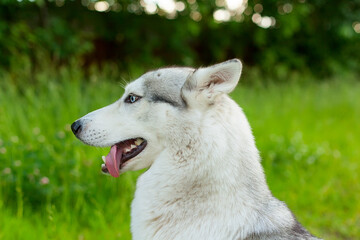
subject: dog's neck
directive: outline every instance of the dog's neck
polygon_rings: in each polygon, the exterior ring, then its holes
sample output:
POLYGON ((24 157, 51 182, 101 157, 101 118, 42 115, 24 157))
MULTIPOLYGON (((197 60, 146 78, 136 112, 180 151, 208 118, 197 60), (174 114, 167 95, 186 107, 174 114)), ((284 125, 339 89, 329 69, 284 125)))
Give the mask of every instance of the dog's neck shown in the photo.
POLYGON ((198 194, 197 188, 201 189, 204 195, 226 193, 227 191, 232 193, 236 192, 241 195, 241 191, 247 191, 248 187, 252 189, 246 196, 253 195, 254 198, 259 198, 258 194, 263 196, 270 194, 268 189, 260 162, 260 158, 247 120, 242 111, 235 102, 226 97, 216 105, 214 110, 198 114, 198 119, 186 120, 182 121, 181 130, 178 126, 173 128, 175 132, 168 136, 166 149, 160 155, 149 170, 149 174, 152 173, 161 176, 171 192, 171 183, 175 192, 187 194, 196 191, 198 194))

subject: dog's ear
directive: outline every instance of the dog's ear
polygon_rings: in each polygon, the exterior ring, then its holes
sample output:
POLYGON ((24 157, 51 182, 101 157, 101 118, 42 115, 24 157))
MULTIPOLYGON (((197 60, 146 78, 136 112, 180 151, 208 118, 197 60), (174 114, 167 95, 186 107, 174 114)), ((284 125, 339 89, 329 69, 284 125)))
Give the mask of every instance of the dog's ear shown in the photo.
POLYGON ((191 99, 188 98, 196 98, 196 100, 203 100, 211 102, 221 93, 230 93, 236 86, 239 80, 241 73, 242 69, 242 65, 239 59, 233 59, 221 63, 204 68, 200 68, 194 71, 194 73, 188 77, 181 90, 182 97, 186 102, 191 99))

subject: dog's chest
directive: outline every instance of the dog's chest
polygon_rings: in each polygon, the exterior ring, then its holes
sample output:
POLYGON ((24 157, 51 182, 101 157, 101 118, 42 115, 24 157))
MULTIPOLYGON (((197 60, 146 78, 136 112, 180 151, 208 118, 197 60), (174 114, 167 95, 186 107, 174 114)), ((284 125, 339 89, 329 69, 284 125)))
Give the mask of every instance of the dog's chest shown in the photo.
POLYGON ((208 186, 199 185, 192 188, 181 188, 181 181, 177 186, 172 184, 170 179, 166 180, 160 177, 155 182, 151 174, 146 172, 138 179, 137 188, 134 199, 132 203, 131 226, 134 240, 159 239, 205 239, 209 240, 214 239, 234 239, 235 234, 240 234, 238 230, 242 222, 248 222, 241 219, 241 215, 235 214, 240 206, 231 204, 221 195, 213 195, 209 196, 208 192, 203 190, 208 186), (191 191, 184 189, 193 189, 191 191))
POLYGON ((142 175, 138 180, 137 187, 134 199, 132 203, 132 230, 134 239, 167 239, 176 239, 172 235, 179 230, 187 228, 188 220, 189 216, 193 216, 194 212, 194 202, 185 198, 179 186, 178 190, 167 180, 161 177, 153 178, 149 172, 142 175), (141 234, 146 233, 146 236, 141 234))
MULTIPOLYGON (((138 179, 135 197, 132 203, 132 214, 131 225, 134 240, 139 239, 181 239, 180 236, 192 235, 196 236, 197 231, 194 230, 201 219, 204 215, 206 211, 198 207, 205 205, 200 202, 207 200, 195 191, 186 191, 187 187, 183 186, 177 179, 170 179, 164 174, 160 176, 153 172, 154 169, 150 169, 138 179), (178 182, 176 185, 172 180, 178 182), (193 220, 196 216, 196 221, 193 220)), ((195 189, 197 185, 192 188, 195 189)))

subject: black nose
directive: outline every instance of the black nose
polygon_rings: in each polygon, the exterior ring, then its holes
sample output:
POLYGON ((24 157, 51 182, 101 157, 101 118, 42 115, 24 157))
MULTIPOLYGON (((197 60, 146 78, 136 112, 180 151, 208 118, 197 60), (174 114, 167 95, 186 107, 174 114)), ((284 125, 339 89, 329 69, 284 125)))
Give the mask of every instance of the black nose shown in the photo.
POLYGON ((74 122, 71 126, 72 132, 76 135, 78 135, 81 131, 82 126, 80 120, 78 120, 74 122))

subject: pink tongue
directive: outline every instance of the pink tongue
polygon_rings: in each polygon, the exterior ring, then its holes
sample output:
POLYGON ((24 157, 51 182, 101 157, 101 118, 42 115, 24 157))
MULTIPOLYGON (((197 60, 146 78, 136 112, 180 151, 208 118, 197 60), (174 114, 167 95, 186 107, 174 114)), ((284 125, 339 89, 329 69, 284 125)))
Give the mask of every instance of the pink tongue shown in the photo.
POLYGON ((106 162, 106 166, 110 174, 114 177, 119 177, 119 170, 121 161, 122 153, 122 149, 117 147, 116 145, 113 145, 109 153, 105 158, 106 162))

